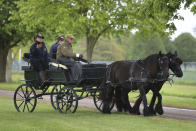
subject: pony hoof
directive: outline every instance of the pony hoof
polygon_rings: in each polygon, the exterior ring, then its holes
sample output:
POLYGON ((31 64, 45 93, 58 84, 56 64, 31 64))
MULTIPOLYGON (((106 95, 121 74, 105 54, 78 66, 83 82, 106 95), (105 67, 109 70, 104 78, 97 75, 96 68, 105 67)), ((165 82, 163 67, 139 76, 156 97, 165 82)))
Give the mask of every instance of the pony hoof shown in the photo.
POLYGON ((141 115, 140 111, 132 111, 131 113, 135 115, 141 115))
POLYGON ((154 109, 152 108, 150 108, 149 111, 149 113, 156 116, 156 113, 154 109))
POLYGON ((140 109, 133 108, 131 111, 132 114, 136 115, 140 115, 141 114, 139 110, 140 109))
POLYGON ((150 110, 148 108, 143 110, 143 115, 146 116, 153 116, 154 114, 150 112, 150 110))
POLYGON ((155 108, 155 113, 156 111, 159 115, 163 115, 164 112, 162 106, 158 106, 158 104, 155 108))

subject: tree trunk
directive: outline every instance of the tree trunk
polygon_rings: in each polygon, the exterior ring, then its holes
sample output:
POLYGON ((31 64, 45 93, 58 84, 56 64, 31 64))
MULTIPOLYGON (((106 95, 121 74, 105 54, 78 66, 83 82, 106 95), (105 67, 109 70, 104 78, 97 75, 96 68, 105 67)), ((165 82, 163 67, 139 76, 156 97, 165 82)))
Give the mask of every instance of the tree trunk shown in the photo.
POLYGON ((7 57, 9 49, 1 48, 0 49, 0 82, 6 82, 6 67, 7 57))
POLYGON ((6 66, 7 64, 6 69, 6 81, 10 83, 11 81, 12 83, 12 69, 13 59, 12 55, 12 51, 10 48, 9 53, 7 58, 7 62, 6 66))
POLYGON ((86 40, 87 38, 87 59, 90 63, 92 60, 92 58, 93 50, 97 41, 99 37, 95 38, 97 37, 89 37, 87 36, 86 40))

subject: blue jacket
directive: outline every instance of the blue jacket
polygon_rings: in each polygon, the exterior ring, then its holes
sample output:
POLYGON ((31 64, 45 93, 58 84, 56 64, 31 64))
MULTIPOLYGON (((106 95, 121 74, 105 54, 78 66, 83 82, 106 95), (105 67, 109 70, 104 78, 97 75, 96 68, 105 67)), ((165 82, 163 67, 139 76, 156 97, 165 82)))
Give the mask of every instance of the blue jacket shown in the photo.
POLYGON ((30 60, 31 64, 35 70, 40 70, 38 71, 48 69, 49 66, 48 61, 48 56, 47 49, 44 42, 42 42, 43 46, 40 48, 35 47, 37 46, 38 42, 35 42, 30 48, 30 60))
POLYGON ((57 48, 59 45, 59 43, 57 42, 51 46, 50 50, 49 57, 53 59, 56 59, 57 48))

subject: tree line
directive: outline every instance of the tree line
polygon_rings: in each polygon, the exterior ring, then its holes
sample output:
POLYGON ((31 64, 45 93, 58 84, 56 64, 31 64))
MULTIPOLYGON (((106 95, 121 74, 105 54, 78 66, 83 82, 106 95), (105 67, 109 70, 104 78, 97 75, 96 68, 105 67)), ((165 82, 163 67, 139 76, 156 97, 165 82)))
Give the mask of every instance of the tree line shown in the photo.
MULTIPOLYGON (((183 33, 177 37, 173 40, 169 37, 162 37, 158 34, 151 35, 151 37, 147 38, 146 38, 141 35, 133 34, 130 33, 130 35, 126 37, 122 37, 120 42, 117 38, 113 37, 109 38, 100 38, 100 39, 95 47, 94 52, 92 58, 94 60, 113 61, 120 60, 135 60, 144 58, 151 54, 161 51, 164 53, 177 51, 179 56, 183 61, 187 62, 191 62, 196 61, 196 38, 194 37, 189 33, 183 33)), ((74 47, 75 51, 79 52, 85 55, 86 58, 86 55, 85 40, 80 40, 74 47)))

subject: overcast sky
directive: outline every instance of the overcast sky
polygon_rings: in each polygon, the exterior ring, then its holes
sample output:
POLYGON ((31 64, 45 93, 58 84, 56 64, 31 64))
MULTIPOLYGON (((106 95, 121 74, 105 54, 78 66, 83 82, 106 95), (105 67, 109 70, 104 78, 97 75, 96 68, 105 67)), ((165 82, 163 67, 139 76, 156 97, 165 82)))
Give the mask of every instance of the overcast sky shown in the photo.
POLYGON ((196 36, 196 32, 193 31, 193 28, 196 28, 196 15, 193 15, 192 11, 191 13, 189 9, 184 10, 182 7, 181 10, 178 11, 181 15, 182 16, 184 17, 184 21, 182 20, 175 20, 174 22, 176 26, 177 30, 171 37, 173 38, 171 39, 174 39, 179 35, 182 33, 187 32, 191 33, 195 38, 196 36))

